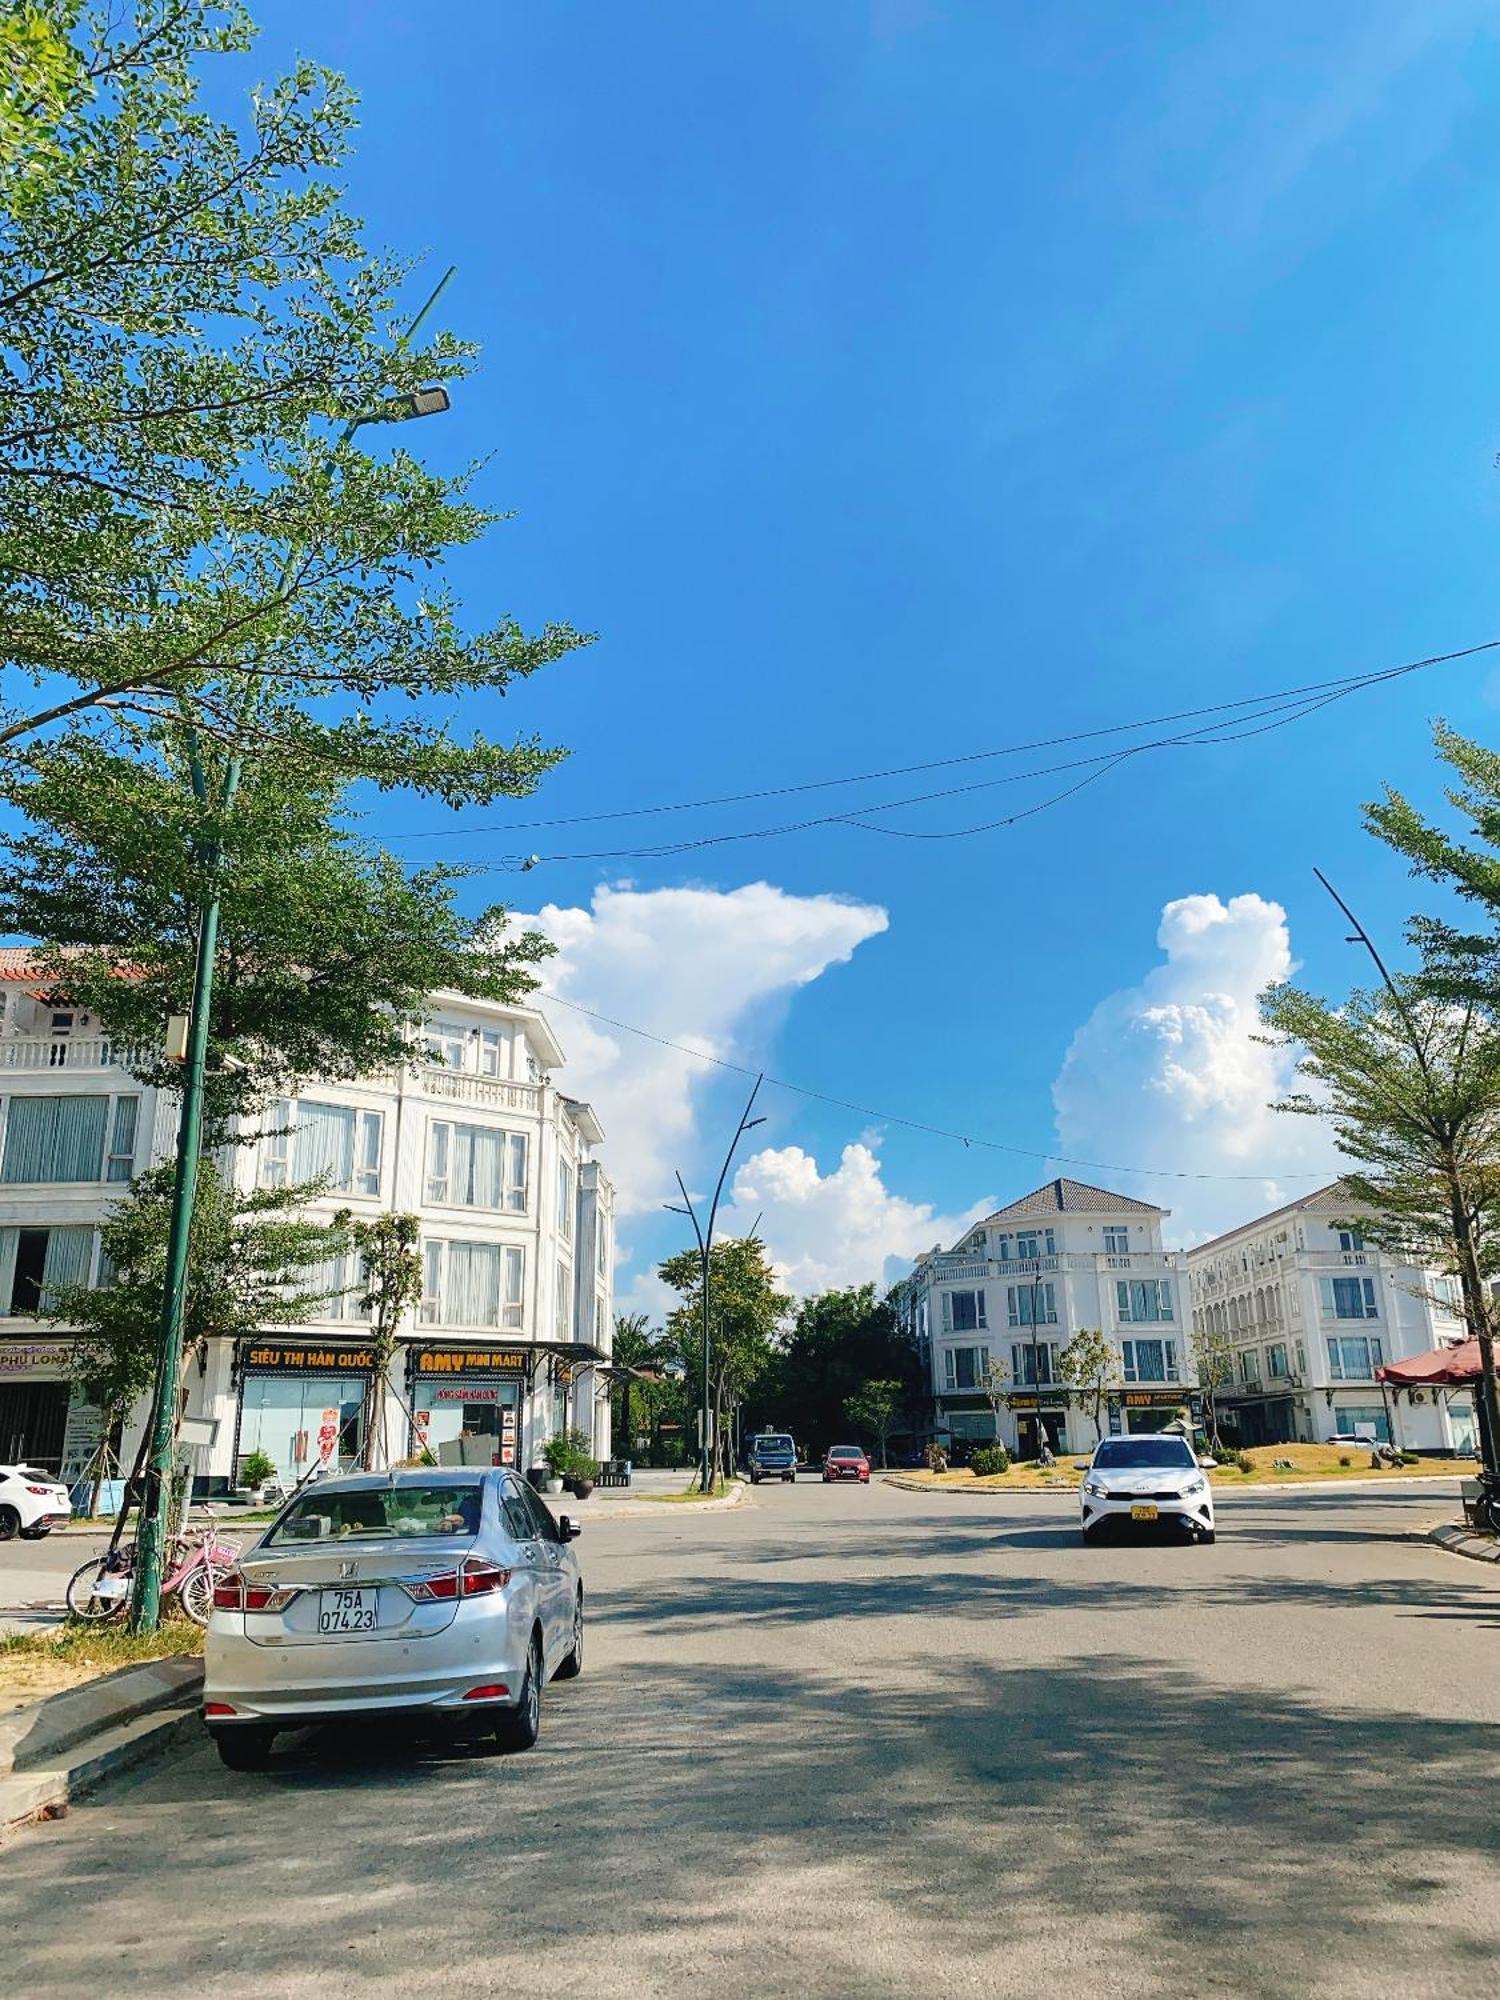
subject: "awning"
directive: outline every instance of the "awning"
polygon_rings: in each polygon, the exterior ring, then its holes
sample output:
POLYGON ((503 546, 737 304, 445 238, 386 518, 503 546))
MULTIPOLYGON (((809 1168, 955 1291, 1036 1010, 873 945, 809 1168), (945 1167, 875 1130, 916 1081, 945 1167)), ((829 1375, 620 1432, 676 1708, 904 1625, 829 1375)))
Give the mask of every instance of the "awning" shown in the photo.
POLYGON ((1375 1370, 1376 1379, 1394 1388, 1420 1386, 1467 1385, 1479 1380, 1482 1373, 1478 1339, 1472 1338, 1460 1343, 1433 1350, 1406 1360, 1382 1365, 1375 1370))

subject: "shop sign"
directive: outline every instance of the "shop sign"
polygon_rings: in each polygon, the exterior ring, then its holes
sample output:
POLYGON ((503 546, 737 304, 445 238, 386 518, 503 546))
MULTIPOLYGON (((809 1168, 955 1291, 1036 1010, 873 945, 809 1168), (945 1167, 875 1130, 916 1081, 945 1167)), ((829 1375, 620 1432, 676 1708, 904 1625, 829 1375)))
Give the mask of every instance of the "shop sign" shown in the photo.
POLYGON ((477 1405, 496 1404, 500 1399, 502 1391, 496 1386, 477 1383, 459 1385, 446 1385, 437 1387, 430 1392, 432 1401, 440 1403, 449 1402, 477 1405))
POLYGON ((528 1364, 528 1357, 520 1351, 488 1351, 469 1349, 453 1350, 417 1350, 416 1373, 420 1375, 490 1375, 507 1372, 524 1372, 528 1364))
POLYGON ((1159 1407, 1166 1405, 1181 1407, 1184 1402, 1183 1394, 1176 1390, 1153 1392, 1135 1392, 1127 1391, 1123 1397, 1126 1407, 1159 1407))
POLYGON ((319 1433, 319 1459, 326 1466, 334 1457, 337 1449, 339 1429, 340 1413, 338 1408, 330 1406, 322 1410, 319 1433))
POLYGON ((301 1372, 365 1372, 371 1370, 372 1360, 369 1349, 301 1345, 263 1344, 249 1347, 245 1355, 243 1365, 246 1370, 301 1372))
POLYGON ((42 1368, 61 1369, 67 1357, 67 1349, 58 1343, 0 1343, 0 1376, 23 1373, 42 1368))
MULTIPOLYGON (((1034 1411, 1038 1405, 1038 1396, 1034 1393, 1010 1394, 1007 1400, 1011 1410, 1034 1411)), ((1059 1390, 1048 1391, 1047 1408, 1054 1414, 1058 1413, 1063 1401, 1063 1392, 1059 1390)))

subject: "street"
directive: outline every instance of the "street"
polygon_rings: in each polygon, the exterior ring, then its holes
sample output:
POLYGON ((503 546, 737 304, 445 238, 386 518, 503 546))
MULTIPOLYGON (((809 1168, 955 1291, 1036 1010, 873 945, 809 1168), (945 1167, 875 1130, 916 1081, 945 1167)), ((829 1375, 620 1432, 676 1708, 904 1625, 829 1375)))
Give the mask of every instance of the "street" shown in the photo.
POLYGON ((1114 1995, 1421 1996, 1491 1991, 1500 1977, 1500 1577, 1410 1537, 1453 1511, 1452 1487, 1229 1495, 1215 1546, 1078 1544, 1071 1496, 938 1498, 874 1485, 762 1487, 735 1510, 598 1521, 580 1543, 592 1602, 585 1677, 549 1690, 539 1749, 517 1758, 338 1739, 289 1739, 268 1776, 231 1777, 206 1744, 107 1790, 6 1846, 0 1885, 7 1990, 48 1995, 350 1996, 533 1992, 547 1996, 1012 1995, 1066 1984, 1092 2000, 1114 1995))

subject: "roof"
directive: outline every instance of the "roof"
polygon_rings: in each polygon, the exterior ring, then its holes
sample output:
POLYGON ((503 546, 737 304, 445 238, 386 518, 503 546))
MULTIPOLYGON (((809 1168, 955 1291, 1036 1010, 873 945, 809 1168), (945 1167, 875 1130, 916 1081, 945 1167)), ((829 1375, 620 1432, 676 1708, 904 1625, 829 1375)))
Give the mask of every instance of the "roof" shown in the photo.
POLYGON ((1057 1178, 985 1218, 985 1224, 1061 1214, 1100 1214, 1124 1212, 1154 1215, 1162 1215, 1169 1212, 1147 1202, 1065 1178, 1057 1178))
POLYGON ((1343 1201, 1350 1199, 1345 1190, 1343 1182, 1337 1180, 1279 1207, 1249 1219, 1218 1235, 1191 1247, 1190 1256, 1196 1258, 1249 1231, 1258 1229, 1280 1218, 1309 1208, 1331 1196, 1343 1201))
POLYGON ((559 1093, 561 1101, 570 1117, 588 1143, 592 1145, 602 1144, 605 1138, 604 1128, 592 1106, 588 1102, 570 1097, 563 1093, 559 1093))

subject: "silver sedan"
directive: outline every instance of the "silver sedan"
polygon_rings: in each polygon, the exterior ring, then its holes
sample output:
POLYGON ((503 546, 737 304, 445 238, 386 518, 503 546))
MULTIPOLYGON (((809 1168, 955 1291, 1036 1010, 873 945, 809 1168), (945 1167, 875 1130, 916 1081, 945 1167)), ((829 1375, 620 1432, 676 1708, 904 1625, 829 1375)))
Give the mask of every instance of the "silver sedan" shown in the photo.
POLYGON ((219 1578, 205 1645, 204 1719, 227 1766, 239 1770, 263 1768, 278 1730, 377 1716, 443 1720, 470 1734, 492 1734, 508 1749, 528 1749, 538 1736, 543 1689, 549 1679, 574 1677, 582 1668, 584 1591, 573 1541, 579 1527, 566 1515, 555 1518, 528 1485, 506 1469, 485 1471, 407 1470, 330 1479, 297 1495, 233 1571, 219 1578))

